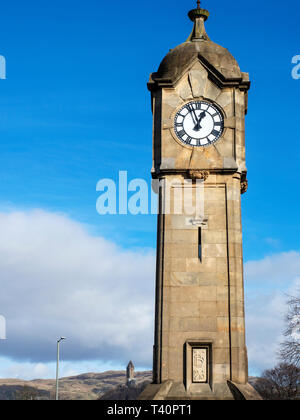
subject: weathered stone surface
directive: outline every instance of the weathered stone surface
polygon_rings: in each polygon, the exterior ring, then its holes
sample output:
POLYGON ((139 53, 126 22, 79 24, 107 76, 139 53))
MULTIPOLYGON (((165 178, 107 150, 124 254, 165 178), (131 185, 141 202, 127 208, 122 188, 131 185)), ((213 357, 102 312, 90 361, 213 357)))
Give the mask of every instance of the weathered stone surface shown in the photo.
POLYGON ((213 83, 209 80, 208 80, 206 84, 205 92, 204 93, 204 97, 213 101, 217 101, 218 96, 221 94, 221 89, 220 89, 213 83))
POLYGON ((201 66, 199 65, 197 69, 193 68, 195 69, 190 70, 189 75, 189 79, 193 94, 194 98, 198 98, 204 96, 204 94, 206 90, 206 84, 208 81, 208 74, 206 70, 201 66))
POLYGON ((171 278, 170 285, 173 286, 185 286, 198 285, 199 283, 199 277, 198 273, 176 272, 172 272, 171 274, 171 278))
POLYGON ((240 384, 232 382, 233 381, 228 381, 229 387, 236 401, 237 400, 250 400, 259 401, 263 400, 262 398, 254 388, 248 383, 244 385, 245 384, 240 384))
MULTIPOLYGON (((187 261, 187 272, 206 273, 216 273, 217 263, 216 258, 206 258, 201 262, 198 257, 198 255, 197 254, 195 258, 188 258, 187 261)), ((191 257, 191 255, 188 256, 191 257)))
MULTIPOLYGON (((185 304, 179 305, 176 303, 172 302, 171 304, 170 302, 170 312, 169 312, 171 317, 186 318, 198 318, 200 314, 199 303, 197 302, 192 303, 190 302, 185 304)), ((176 344, 175 342, 174 347, 176 347, 177 343, 176 344)))
POLYGON ((174 381, 167 381, 162 384, 153 384, 149 385, 139 397, 139 400, 154 400, 152 401, 159 400, 165 400, 172 386, 173 382, 174 381))
POLYGON ((225 106, 231 105, 233 100, 232 93, 230 90, 224 90, 218 97, 218 104, 223 108, 227 107, 225 106))
MULTIPOLYGON (((227 244, 227 236, 225 231, 217 231, 211 230, 207 230, 203 232, 203 243, 208 244, 227 244)), ((212 210, 216 209, 216 207, 215 206, 212 210)), ((206 214, 208 214, 207 212, 206 210, 206 214)))
POLYGON ((226 244, 204 244, 203 247, 203 257, 213 258, 214 257, 219 257, 223 258, 227 256, 227 248, 226 244))
POLYGON ((163 96, 164 109, 164 113, 166 113, 167 114, 171 112, 166 108, 166 105, 170 107, 172 111, 173 110, 174 110, 183 104, 183 102, 181 98, 176 93, 168 91, 166 91, 163 96))
POLYGON ((176 88, 176 90, 178 93, 178 94, 184 101, 193 99, 193 95, 192 91, 191 86, 187 77, 183 79, 176 88))

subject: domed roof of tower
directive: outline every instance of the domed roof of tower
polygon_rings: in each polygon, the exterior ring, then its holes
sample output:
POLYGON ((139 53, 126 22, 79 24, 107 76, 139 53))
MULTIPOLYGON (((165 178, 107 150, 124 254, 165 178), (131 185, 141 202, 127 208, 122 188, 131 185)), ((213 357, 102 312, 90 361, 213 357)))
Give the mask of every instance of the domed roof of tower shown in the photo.
POLYGON ((162 83, 163 82, 175 83, 190 65, 195 60, 199 59, 207 69, 214 73, 217 79, 222 82, 239 82, 243 81, 247 83, 249 81, 246 74, 241 72, 240 68, 236 60, 228 50, 211 41, 206 32, 205 27, 205 22, 209 16, 209 11, 200 8, 200 1, 198 1, 198 8, 190 11, 188 15, 194 23, 193 31, 187 41, 173 49, 168 53, 161 63, 157 72, 152 74, 150 84, 154 82, 162 83))

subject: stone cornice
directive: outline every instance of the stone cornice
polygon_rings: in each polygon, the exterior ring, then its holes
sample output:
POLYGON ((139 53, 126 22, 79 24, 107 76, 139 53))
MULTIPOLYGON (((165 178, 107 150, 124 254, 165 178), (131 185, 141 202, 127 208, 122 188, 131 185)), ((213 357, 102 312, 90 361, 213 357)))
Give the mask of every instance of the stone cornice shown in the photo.
MULTIPOLYGON (((215 84, 220 88, 233 87, 239 88, 240 90, 247 91, 250 89, 251 83, 249 80, 247 73, 241 73, 242 77, 236 78, 226 78, 199 53, 198 55, 198 59, 200 62, 208 72, 208 78, 215 84)), ((186 67, 182 74, 177 77, 173 79, 169 78, 161 78, 157 76, 157 73, 153 73, 150 75, 150 79, 147 86, 150 91, 153 91, 164 88, 174 88, 179 81, 182 77, 189 69, 196 60, 192 59, 190 63, 186 67)))

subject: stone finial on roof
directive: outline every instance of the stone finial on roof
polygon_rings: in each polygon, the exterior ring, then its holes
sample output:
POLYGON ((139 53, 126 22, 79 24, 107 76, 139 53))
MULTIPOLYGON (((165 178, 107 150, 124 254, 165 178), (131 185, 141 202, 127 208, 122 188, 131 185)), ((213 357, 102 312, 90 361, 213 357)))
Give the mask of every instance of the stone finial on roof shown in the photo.
POLYGON ((200 1, 198 0, 197 5, 197 9, 194 9, 189 12, 188 15, 192 22, 194 22, 194 27, 192 33, 189 38, 188 40, 209 40, 209 38, 207 35, 205 28, 204 22, 208 19, 209 15, 208 11, 200 7, 200 1))

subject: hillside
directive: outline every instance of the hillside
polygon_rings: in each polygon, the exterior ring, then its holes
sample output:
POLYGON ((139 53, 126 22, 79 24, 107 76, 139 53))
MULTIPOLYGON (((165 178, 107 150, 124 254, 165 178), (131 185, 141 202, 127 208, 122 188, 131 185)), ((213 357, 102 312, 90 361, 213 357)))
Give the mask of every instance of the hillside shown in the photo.
POLYGON ((120 385, 111 389, 110 391, 106 392, 103 396, 99 398, 99 400, 108 401, 112 400, 115 401, 133 401, 137 400, 138 397, 144 390, 151 381, 150 379, 139 383, 133 383, 129 386, 125 385, 120 385))
MULTIPOLYGON (((112 391, 119 387, 119 388, 126 384, 126 375, 125 371, 109 371, 102 373, 88 373, 77 376, 64 378, 60 379, 60 399, 65 400, 95 400, 99 399, 106 394, 107 396, 112 391)), ((54 399, 55 395, 55 380, 43 380, 25 381, 13 379, 0 379, 0 400, 29 399, 54 399)), ((152 372, 136 372, 135 376, 136 380, 136 385, 139 387, 144 381, 151 382, 152 376, 152 372)))
MULTIPOLYGON (((134 400, 152 380, 152 372, 148 371, 135 373, 136 382, 127 388, 126 383, 126 371, 109 371, 102 373, 89 373, 60 379, 60 399, 65 400, 134 400)), ((14 379, 0 379, 0 400, 31 399, 51 400, 55 399, 55 380, 43 380, 25 381, 14 379)), ((258 378, 249 377, 249 382, 255 387, 258 378)))

